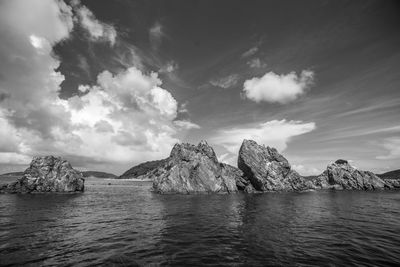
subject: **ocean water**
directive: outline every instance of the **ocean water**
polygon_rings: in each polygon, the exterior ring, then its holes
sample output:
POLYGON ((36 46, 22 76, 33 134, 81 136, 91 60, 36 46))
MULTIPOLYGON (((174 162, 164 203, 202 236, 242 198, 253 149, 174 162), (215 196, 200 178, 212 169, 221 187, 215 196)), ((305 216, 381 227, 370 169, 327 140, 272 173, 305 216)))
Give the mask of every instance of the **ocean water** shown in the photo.
POLYGON ((56 265, 90 266, 94 265, 117 266, 167 265, 174 266, 222 265, 249 266, 389 266, 400 262, 400 191, 362 192, 342 192, 326 191, 299 193, 287 193, 216 195, 158 195, 150 192, 151 183, 145 182, 115 181, 88 179, 86 183, 86 193, 79 194, 0 195, 0 266, 13 265, 51 266, 56 265))

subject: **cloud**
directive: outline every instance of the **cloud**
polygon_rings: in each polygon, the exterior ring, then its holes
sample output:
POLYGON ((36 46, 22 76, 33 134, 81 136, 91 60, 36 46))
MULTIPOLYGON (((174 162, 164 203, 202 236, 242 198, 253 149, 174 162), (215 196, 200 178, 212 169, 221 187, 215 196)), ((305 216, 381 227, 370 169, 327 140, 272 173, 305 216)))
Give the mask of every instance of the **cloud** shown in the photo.
POLYGON ((166 157, 174 143, 180 142, 175 136, 181 131, 197 127, 187 120, 179 126, 175 121, 179 105, 170 92, 162 87, 162 82, 156 73, 147 73, 133 66, 114 74, 106 70, 100 73, 94 85, 82 85, 78 87, 79 94, 67 99, 59 98, 60 85, 64 80, 64 76, 55 70, 59 67, 61 61, 53 55, 52 47, 59 42, 68 38, 73 26, 73 14, 70 7, 61 1, 41 0, 0 2, 0 31, 3 35, 0 53, 0 71, 4 76, 0 81, 0 90, 2 97, 0 109, 0 164, 27 164, 33 155, 53 154, 67 157, 72 162, 96 164, 105 163, 134 163, 166 157))
POLYGON ((219 131, 215 137, 211 138, 212 142, 221 145, 231 153, 237 155, 242 141, 245 139, 255 140, 258 144, 263 144, 277 148, 280 152, 286 149, 288 142, 294 137, 313 131, 316 127, 314 122, 305 123, 301 121, 288 121, 284 119, 282 120, 273 120, 250 127, 240 127, 222 130, 219 131))
POLYGON ((392 137, 390 138, 386 138, 383 143, 383 147, 388 151, 388 154, 386 155, 377 156, 377 159, 384 160, 395 159, 399 159, 400 157, 400 138, 398 137, 392 137))
POLYGON ((106 23, 101 22, 97 20, 92 11, 85 6, 81 5, 79 1, 73 1, 72 3, 79 19, 81 26, 89 33, 90 37, 94 40, 101 40, 108 41, 112 45, 114 45, 116 40, 117 34, 116 30, 113 26, 106 23))
POLYGON ((253 55, 259 51, 257 50, 259 50, 257 46, 253 47, 248 50, 242 54, 243 59, 244 58, 249 57, 253 55))
POLYGON ((35 47, 38 51, 39 53, 44 54, 48 53, 50 52, 52 48, 49 42, 44 38, 33 35, 30 35, 29 40, 30 38, 30 42, 34 48, 35 47))
POLYGON ((238 165, 237 164, 237 155, 234 155, 230 153, 225 153, 218 156, 218 161, 221 162, 234 166, 238 165))
POLYGON ((110 123, 105 120, 100 120, 95 123, 94 128, 95 128, 97 132, 103 133, 108 132, 114 132, 114 128, 113 127, 110 123))
POLYGON ((29 163, 31 160, 31 158, 25 155, 23 155, 16 153, 1 153, 0 155, 0 159, 2 164, 8 164, 23 165, 29 163))
POLYGON ((161 24, 162 23, 156 22, 149 30, 149 38, 151 45, 154 50, 157 50, 161 44, 163 36, 164 36, 163 28, 161 24))
POLYGON ((236 85, 237 84, 239 79, 239 75, 237 74, 233 74, 228 76, 214 80, 211 80, 210 82, 213 86, 220 87, 226 89, 236 85))
POLYGON ((38 148, 44 147, 46 142, 52 139, 52 131, 56 128, 69 131, 69 114, 59 104, 60 100, 58 96, 59 86, 64 79, 63 75, 55 71, 59 65, 59 61, 51 56, 51 46, 69 37, 69 34, 73 27, 73 20, 71 8, 61 1, 42 0, 22 1, 14 1, 0 2, 0 32, 2 32, 4 43, 0 50, 0 72, 4 76, 0 80, 0 89, 7 97, 0 107, 0 118, 1 139, 9 144, 1 143, 0 162, 9 163, 13 160, 19 163, 24 159, 29 158, 25 155, 32 153, 34 148, 30 145, 35 143, 38 148))
POLYGON ((297 165, 292 165, 292 169, 296 170, 300 175, 309 176, 318 175, 323 172, 317 169, 317 168, 306 166, 299 164, 297 165))
MULTIPOLYGON (((82 109, 76 110, 71 102, 72 98, 68 99, 64 104, 66 109, 70 112, 73 128, 72 135, 82 141, 74 150, 72 146, 68 146, 74 155, 85 156, 108 162, 118 161, 127 162, 135 162, 165 157, 169 152, 172 145, 178 141, 174 136, 177 130, 173 121, 177 114, 178 104, 171 94, 166 90, 160 87, 162 83, 155 72, 148 75, 133 67, 114 75, 107 71, 100 73, 97 79, 97 84, 91 87, 86 94, 80 97, 83 104, 82 109)), ((71 140, 65 140, 64 144, 68 144, 71 140)))
POLYGON ((263 68, 267 66, 268 65, 263 62, 258 58, 255 58, 250 60, 246 63, 252 68, 263 68))
POLYGON ((78 55, 78 62, 77 66, 86 73, 87 77, 91 78, 91 73, 89 64, 85 56, 81 55, 78 55))
POLYGON ((159 73, 169 73, 173 72, 179 68, 177 67, 179 67, 177 63, 173 61, 169 61, 169 62, 160 68, 159 73))
POLYGON ((18 151, 20 150, 20 146, 22 143, 18 135, 18 133, 14 128, 8 121, 3 111, 0 110, 0 153, 13 152, 18 151))
POLYGON ((199 129, 202 128, 198 125, 192 122, 183 120, 176 120, 175 119, 174 124, 177 126, 184 129, 199 129))
POLYGON ((304 94, 306 89, 312 84, 314 75, 313 71, 303 70, 299 76, 294 71, 286 75, 278 75, 273 72, 269 72, 260 78, 255 77, 244 82, 243 92, 245 97, 258 103, 262 101, 274 103, 275 102, 283 104, 290 102, 296 99, 301 95, 304 94))
POLYGON ((11 96, 10 95, 8 92, 4 92, 0 91, 0 103, 4 101, 11 96))
MULTIPOLYGON (((5 27, 3 32, 8 32, 12 30, 13 33, 7 33, 14 36, 13 38, 25 36, 24 45, 26 45, 26 38, 28 38, 32 35, 42 41, 46 41, 53 45, 57 42, 68 37, 73 27, 73 22, 72 9, 62 1, 44 0, 36 0, 28 1, 19 0, 11 1, 2 1, 0 4, 1 8, 0 10, 2 26, 5 27)), ((22 48, 22 44, 17 47, 22 48)))
POLYGON ((0 72, 3 76, 0 82, 0 90, 6 93, 9 97, 2 104, 3 114, 11 124, 21 128, 29 127, 45 136, 49 135, 50 122, 60 127, 66 127, 66 121, 69 117, 57 106, 59 85, 64 80, 64 76, 53 70, 59 67, 59 61, 51 56, 51 49, 44 48, 49 44, 53 45, 69 37, 69 33, 72 29, 72 11, 64 2, 40 0, 22 1, 2 1, 0 11, 0 30, 3 34, 5 42, 0 51, 0 72), (59 114, 63 118, 58 118, 59 114))

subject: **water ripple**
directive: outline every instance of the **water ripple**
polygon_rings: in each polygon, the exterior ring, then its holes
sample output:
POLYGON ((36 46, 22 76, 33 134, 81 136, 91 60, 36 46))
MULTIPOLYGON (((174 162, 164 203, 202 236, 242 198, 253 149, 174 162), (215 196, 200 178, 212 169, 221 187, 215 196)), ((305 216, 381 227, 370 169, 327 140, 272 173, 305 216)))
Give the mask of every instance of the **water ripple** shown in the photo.
POLYGON ((91 266, 96 265, 129 266, 157 265, 166 266, 210 265, 267 266, 389 266, 400 262, 399 250, 400 246, 400 196, 399 192, 317 192, 244 195, 157 195, 150 193, 150 183, 122 181, 108 185, 108 181, 89 179, 85 194, 61 195, 0 195, 0 265, 35 265, 47 266, 60 265, 91 266))

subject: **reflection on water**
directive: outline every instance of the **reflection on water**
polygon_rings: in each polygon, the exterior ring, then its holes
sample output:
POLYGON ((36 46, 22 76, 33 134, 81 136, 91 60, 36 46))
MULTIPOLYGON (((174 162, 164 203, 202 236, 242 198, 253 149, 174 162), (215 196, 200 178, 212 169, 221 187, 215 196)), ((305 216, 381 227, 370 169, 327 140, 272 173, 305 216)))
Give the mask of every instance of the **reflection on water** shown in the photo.
POLYGON ((208 264, 253 266, 300 265, 388 265, 400 261, 398 251, 400 247, 400 192, 325 192, 218 195, 156 195, 149 191, 151 184, 145 182, 113 181, 90 179, 86 182, 87 190, 84 194, 30 195, 0 195, 0 265, 20 264, 43 265, 69 264, 82 266, 91 265, 146 265, 152 263, 163 265, 204 265, 208 264))

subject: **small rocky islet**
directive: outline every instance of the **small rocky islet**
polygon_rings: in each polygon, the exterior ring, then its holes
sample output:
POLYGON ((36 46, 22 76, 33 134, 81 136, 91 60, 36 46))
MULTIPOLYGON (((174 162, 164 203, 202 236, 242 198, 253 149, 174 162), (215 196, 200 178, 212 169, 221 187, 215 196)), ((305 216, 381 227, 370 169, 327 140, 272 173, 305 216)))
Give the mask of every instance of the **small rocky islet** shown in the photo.
POLYGON ((59 157, 49 156, 44 156, 42 157, 34 157, 28 168, 24 171, 23 176, 17 179, 17 181, 0 187, 0 193, 61 193, 84 192, 84 179, 82 173, 72 168, 71 164, 67 161, 59 157))
MULTIPOLYGON (((212 147, 208 145, 206 141, 202 141, 197 145, 185 143, 175 144, 168 158, 161 160, 142 164, 139 169, 134 167, 127 171, 124 177, 130 177, 128 173, 139 173, 141 179, 149 179, 153 181, 153 191, 160 194, 235 193, 241 191, 247 193, 278 192, 283 191, 301 191, 330 189, 337 190, 369 190, 400 189, 400 179, 382 179, 372 172, 359 170, 353 167, 345 160, 340 159, 328 165, 326 170, 318 176, 310 178, 303 177, 293 169, 287 159, 274 148, 258 144, 252 140, 244 140, 240 148, 238 158, 238 168, 218 161, 217 157, 212 147)), ((31 193, 54 192, 84 192, 84 179, 82 173, 76 170, 66 161, 58 157, 46 156, 44 157, 34 157, 29 167, 17 181, 0 187, 0 193, 31 193)))

